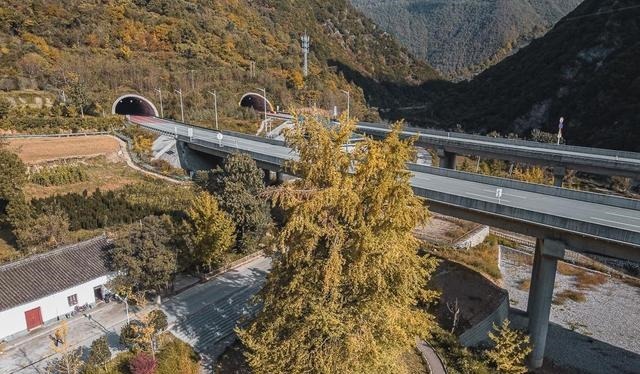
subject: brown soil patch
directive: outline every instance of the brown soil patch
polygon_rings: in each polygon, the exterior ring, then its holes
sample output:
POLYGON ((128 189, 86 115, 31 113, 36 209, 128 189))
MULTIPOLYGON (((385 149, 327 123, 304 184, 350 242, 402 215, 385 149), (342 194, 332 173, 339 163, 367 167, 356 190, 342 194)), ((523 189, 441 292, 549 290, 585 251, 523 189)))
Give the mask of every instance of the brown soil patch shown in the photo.
POLYGON ((440 326, 448 330, 452 328, 453 314, 448 307, 455 309, 456 300, 460 311, 459 320, 455 334, 459 335, 485 318, 494 311, 506 296, 506 292, 478 273, 462 265, 445 260, 440 263, 429 284, 429 289, 434 289, 441 292, 440 299, 436 305, 430 306, 430 310, 436 317, 440 326))
POLYGON ((449 217, 436 214, 433 214, 425 226, 419 227, 414 230, 415 235, 419 238, 435 244, 450 244, 455 240, 460 238, 474 229, 479 226, 479 225, 466 221, 449 217))
POLYGON ((118 152, 120 148, 119 144, 116 139, 108 136, 86 136, 81 137, 57 138, 39 138, 11 139, 8 141, 10 149, 17 153, 22 160, 28 164, 34 164, 62 159, 88 157, 113 154, 118 152))

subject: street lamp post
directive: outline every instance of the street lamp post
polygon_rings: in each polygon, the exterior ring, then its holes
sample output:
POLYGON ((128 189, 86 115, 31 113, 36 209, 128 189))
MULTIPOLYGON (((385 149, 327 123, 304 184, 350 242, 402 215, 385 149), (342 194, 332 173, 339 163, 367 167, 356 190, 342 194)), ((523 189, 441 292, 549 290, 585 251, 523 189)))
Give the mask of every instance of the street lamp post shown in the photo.
POLYGON ((180 99, 181 115, 181 122, 184 123, 184 115, 183 104, 182 91, 180 90, 173 90, 179 95, 180 99))
POLYGON ((162 93, 161 89, 157 88, 158 89, 154 89, 158 92, 159 96, 160 104, 160 117, 162 118, 164 117, 163 112, 163 106, 162 93))
POLYGON ((342 92, 346 94, 347 98, 347 118, 349 121, 350 117, 350 92, 345 90, 341 90, 342 92))
POLYGON ((105 286, 105 290, 108 292, 113 294, 117 298, 123 302, 124 302, 126 310, 127 324, 131 323, 130 322, 129 307, 127 298, 123 298, 119 295, 118 294, 113 292, 107 288, 105 286))
POLYGON ((259 88, 258 90, 262 91, 263 95, 264 103, 264 117, 265 123, 266 125, 267 117, 267 106, 266 89, 264 88, 259 88))
POLYGON ((213 95, 214 100, 214 104, 215 122, 216 130, 219 130, 218 121, 217 101, 217 94, 215 90, 213 92, 211 91, 207 91, 212 95, 213 95))

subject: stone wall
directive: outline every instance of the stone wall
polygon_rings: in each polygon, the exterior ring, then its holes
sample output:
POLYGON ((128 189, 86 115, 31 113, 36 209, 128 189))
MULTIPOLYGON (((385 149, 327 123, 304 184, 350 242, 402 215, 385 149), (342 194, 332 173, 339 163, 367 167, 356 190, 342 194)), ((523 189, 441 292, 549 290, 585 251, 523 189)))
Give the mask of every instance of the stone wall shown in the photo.
POLYGON ((478 245, 482 243, 486 239, 490 232, 489 226, 482 226, 467 234, 453 244, 456 249, 469 249, 478 245))

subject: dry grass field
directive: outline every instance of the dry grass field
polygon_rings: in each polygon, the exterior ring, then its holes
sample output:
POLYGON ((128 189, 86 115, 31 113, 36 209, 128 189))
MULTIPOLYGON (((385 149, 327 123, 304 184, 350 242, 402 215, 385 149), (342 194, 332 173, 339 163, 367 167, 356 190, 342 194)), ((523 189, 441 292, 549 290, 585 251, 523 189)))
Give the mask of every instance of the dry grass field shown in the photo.
POLYGON ((153 178, 128 166, 123 155, 120 143, 115 138, 108 136, 85 136, 80 137, 60 138, 36 138, 14 139, 9 140, 8 145, 26 163, 31 167, 52 166, 62 163, 75 163, 81 165, 88 174, 88 180, 70 184, 44 187, 30 182, 25 186, 24 191, 28 198, 39 198, 59 194, 74 192, 81 193, 86 190, 90 193, 99 188, 104 191, 114 190, 127 185, 153 178))
POLYGON ((143 181, 153 179, 151 177, 131 168, 123 161, 110 159, 101 156, 92 158, 75 161, 83 166, 89 177, 86 181, 63 185, 53 186, 43 186, 32 183, 28 183, 23 190, 28 198, 38 198, 75 192, 82 193, 85 189, 90 193, 94 191, 98 188, 104 191, 115 190, 127 185, 137 183, 143 181))
POLYGON ((85 137, 53 138, 35 138, 11 139, 8 141, 10 149, 17 153, 24 162, 28 164, 36 164, 64 159, 89 157, 102 155, 107 156, 117 154, 120 149, 120 146, 117 140, 109 136, 87 136, 85 137))

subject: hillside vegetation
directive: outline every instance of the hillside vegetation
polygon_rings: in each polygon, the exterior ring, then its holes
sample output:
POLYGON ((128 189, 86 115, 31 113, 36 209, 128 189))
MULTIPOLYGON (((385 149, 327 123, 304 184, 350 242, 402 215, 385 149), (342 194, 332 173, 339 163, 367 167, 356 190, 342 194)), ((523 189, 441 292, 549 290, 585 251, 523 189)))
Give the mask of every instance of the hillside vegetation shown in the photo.
MULTIPOLYGON (((259 0, 206 1, 130 0, 90 2, 75 0, 64 1, 4 0, 0 13, 0 89, 7 91, 29 89, 55 92, 59 102, 66 100, 66 111, 55 105, 54 115, 74 116, 79 106, 85 114, 101 115, 110 112, 113 100, 121 94, 134 91, 158 101, 157 87, 163 90, 165 115, 179 117, 179 102, 174 90, 183 90, 186 116, 188 121, 207 122, 213 117, 212 98, 206 91, 218 90, 220 114, 225 119, 256 120, 255 114, 237 108, 242 93, 264 87, 275 105, 289 104, 316 105, 326 108, 347 106, 341 89, 352 91, 352 113, 361 117, 377 117, 377 112, 366 108, 362 90, 343 77, 341 70, 354 71, 372 80, 414 85, 438 76, 426 63, 419 62, 344 0, 319 1, 259 0), (305 79, 301 74, 302 56, 299 37, 306 31, 311 37, 310 76, 305 79), (251 73, 251 65, 255 63, 255 74, 251 73)), ((390 97, 386 92, 372 92, 378 98, 390 97)))
POLYGON ((476 77, 472 81, 429 89, 428 83, 424 88, 425 107, 419 109, 395 114, 407 118, 414 123, 453 129, 458 123, 465 131, 485 133, 496 131, 504 135, 512 132, 526 137, 534 128, 553 133, 557 132, 558 120, 562 115, 566 119, 563 134, 568 144, 593 146, 636 151, 640 151, 640 64, 640 4, 634 0, 586 0, 542 38, 535 40, 527 47, 476 77))
POLYGON ((393 35, 415 55, 426 60, 444 75, 455 80, 471 77, 496 63, 533 39, 542 35, 554 25, 558 20, 576 7, 583 0, 493 0, 471 1, 411 0, 351 0, 352 4, 372 19, 385 30, 393 35))

